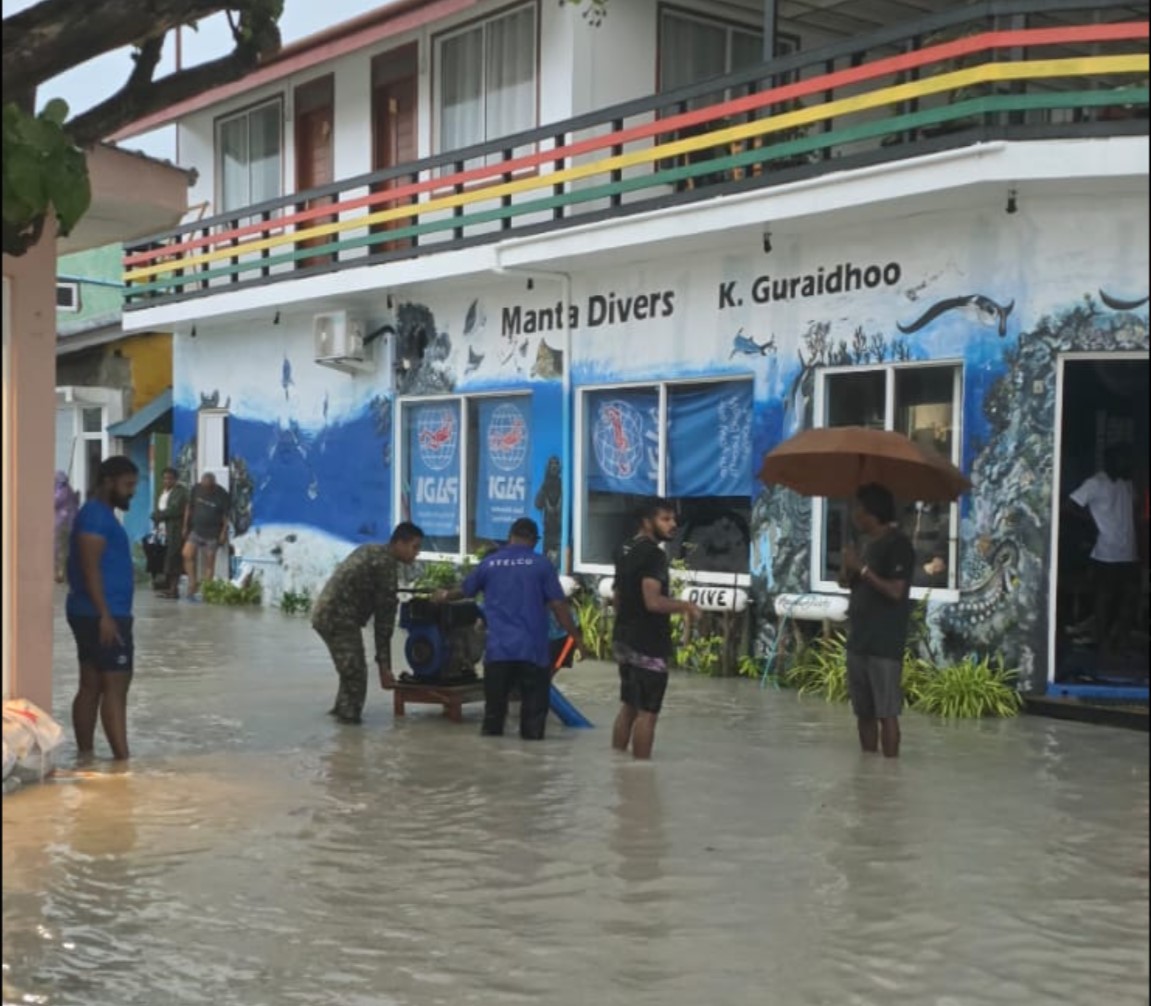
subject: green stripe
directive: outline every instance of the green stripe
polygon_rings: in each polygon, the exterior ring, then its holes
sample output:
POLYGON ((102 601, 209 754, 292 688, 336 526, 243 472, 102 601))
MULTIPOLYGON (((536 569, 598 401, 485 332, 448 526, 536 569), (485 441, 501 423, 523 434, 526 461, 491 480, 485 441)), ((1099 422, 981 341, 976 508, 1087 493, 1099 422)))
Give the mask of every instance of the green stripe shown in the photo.
MULTIPOLYGON (((660 171, 637 178, 585 188, 509 206, 376 233, 199 272, 190 266, 188 275, 131 287, 127 288, 131 297, 276 266, 331 254, 561 208, 741 168, 851 143, 988 113, 1118 105, 1148 105, 1149 87, 1130 87, 1117 90, 983 96, 949 105, 747 150, 739 153, 660 171)), ((422 254, 433 254, 438 250, 434 245, 422 254)), ((451 245, 446 242, 442 250, 451 250, 451 245)))

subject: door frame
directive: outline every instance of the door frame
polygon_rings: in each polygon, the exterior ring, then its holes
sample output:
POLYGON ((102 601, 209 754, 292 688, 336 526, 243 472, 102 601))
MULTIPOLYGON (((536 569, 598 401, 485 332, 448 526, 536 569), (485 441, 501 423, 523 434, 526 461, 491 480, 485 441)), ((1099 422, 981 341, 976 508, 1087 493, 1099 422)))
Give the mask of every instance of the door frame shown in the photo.
POLYGON ((1061 494, 1064 406, 1067 363, 1147 361, 1151 358, 1151 352, 1144 350, 1116 350, 1112 351, 1076 351, 1059 353, 1056 360, 1055 416, 1051 504, 1051 527, 1048 581, 1048 653, 1047 682, 1048 688, 1055 683, 1057 652, 1057 616, 1059 561, 1059 547, 1061 524, 1061 494))

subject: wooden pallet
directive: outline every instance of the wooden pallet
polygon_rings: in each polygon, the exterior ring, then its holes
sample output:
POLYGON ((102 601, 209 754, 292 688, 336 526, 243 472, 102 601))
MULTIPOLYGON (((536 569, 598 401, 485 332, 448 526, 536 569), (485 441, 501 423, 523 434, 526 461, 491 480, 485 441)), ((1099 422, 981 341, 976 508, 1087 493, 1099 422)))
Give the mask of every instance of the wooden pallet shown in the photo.
POLYGON ((440 705, 446 718, 455 723, 463 722, 463 705, 483 700, 483 685, 481 680, 457 685, 431 685, 408 681, 398 681, 390 689, 393 693, 393 708, 395 718, 406 716, 406 705, 440 705))

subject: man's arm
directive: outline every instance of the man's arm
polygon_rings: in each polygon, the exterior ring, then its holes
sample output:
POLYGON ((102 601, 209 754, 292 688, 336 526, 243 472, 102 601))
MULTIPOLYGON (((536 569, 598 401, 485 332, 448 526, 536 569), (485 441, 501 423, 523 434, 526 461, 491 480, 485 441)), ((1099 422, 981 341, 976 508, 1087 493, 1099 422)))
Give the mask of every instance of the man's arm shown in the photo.
POLYGON ((683 614, 691 617, 695 617, 701 614, 701 609, 693 602, 670 598, 663 595, 661 581, 650 577, 644 577, 642 581, 642 590, 645 609, 654 614, 683 614))
POLYGON ((890 579, 881 577, 868 567, 864 567, 858 575, 861 580, 871 586, 881 594, 890 600, 896 602, 902 601, 907 597, 910 581, 906 579, 890 579))
POLYGON ((386 687, 394 680, 391 669, 391 642, 395 624, 398 601, 398 578, 395 560, 388 559, 386 568, 380 574, 383 581, 378 589, 373 620, 373 628, 376 651, 376 661, 380 670, 381 686, 386 687))
POLYGON ((107 546, 107 539, 102 535, 85 532, 79 532, 76 537, 81 574, 100 621, 99 628, 100 643, 108 647, 120 641, 119 633, 107 605, 100 563, 103 554, 107 546))
POLYGON ((904 539, 895 544, 887 554, 885 561, 881 562, 883 576, 865 564, 859 571, 859 579, 866 583, 887 599, 894 602, 901 602, 907 598, 915 562, 915 551, 909 540, 904 539))

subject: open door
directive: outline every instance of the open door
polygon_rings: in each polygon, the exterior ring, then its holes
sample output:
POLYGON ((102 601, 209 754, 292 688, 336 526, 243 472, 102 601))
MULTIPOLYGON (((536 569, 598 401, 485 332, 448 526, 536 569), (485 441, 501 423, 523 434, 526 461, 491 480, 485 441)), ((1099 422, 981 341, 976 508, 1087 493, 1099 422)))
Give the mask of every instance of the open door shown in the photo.
MULTIPOLYGON (((334 85, 332 76, 328 75, 300 86, 295 89, 295 132, 296 190, 302 191, 327 185, 334 182, 334 85)), ((335 196, 328 195, 307 200, 298 206, 299 211, 332 204, 335 196)), ((334 256, 330 254, 300 259, 297 264, 300 269, 334 261, 334 256)), ((333 239, 331 235, 299 242, 299 249, 329 244, 333 239)), ((306 229, 334 221, 336 216, 321 216, 300 225, 300 229, 306 229)))
MULTIPOLYGON (((381 170, 416 161, 418 157, 417 100, 418 92, 418 47, 413 43, 380 55, 372 60, 372 116, 373 170, 381 170)), ((373 255, 416 246, 415 240, 411 237, 372 245, 373 255)), ((406 185, 416 180, 415 176, 401 176, 373 186, 374 193, 406 185)), ((410 226, 412 220, 402 218, 372 227, 373 233, 381 233, 410 226)), ((403 201, 374 205, 373 212, 416 201, 413 196, 403 201)))

